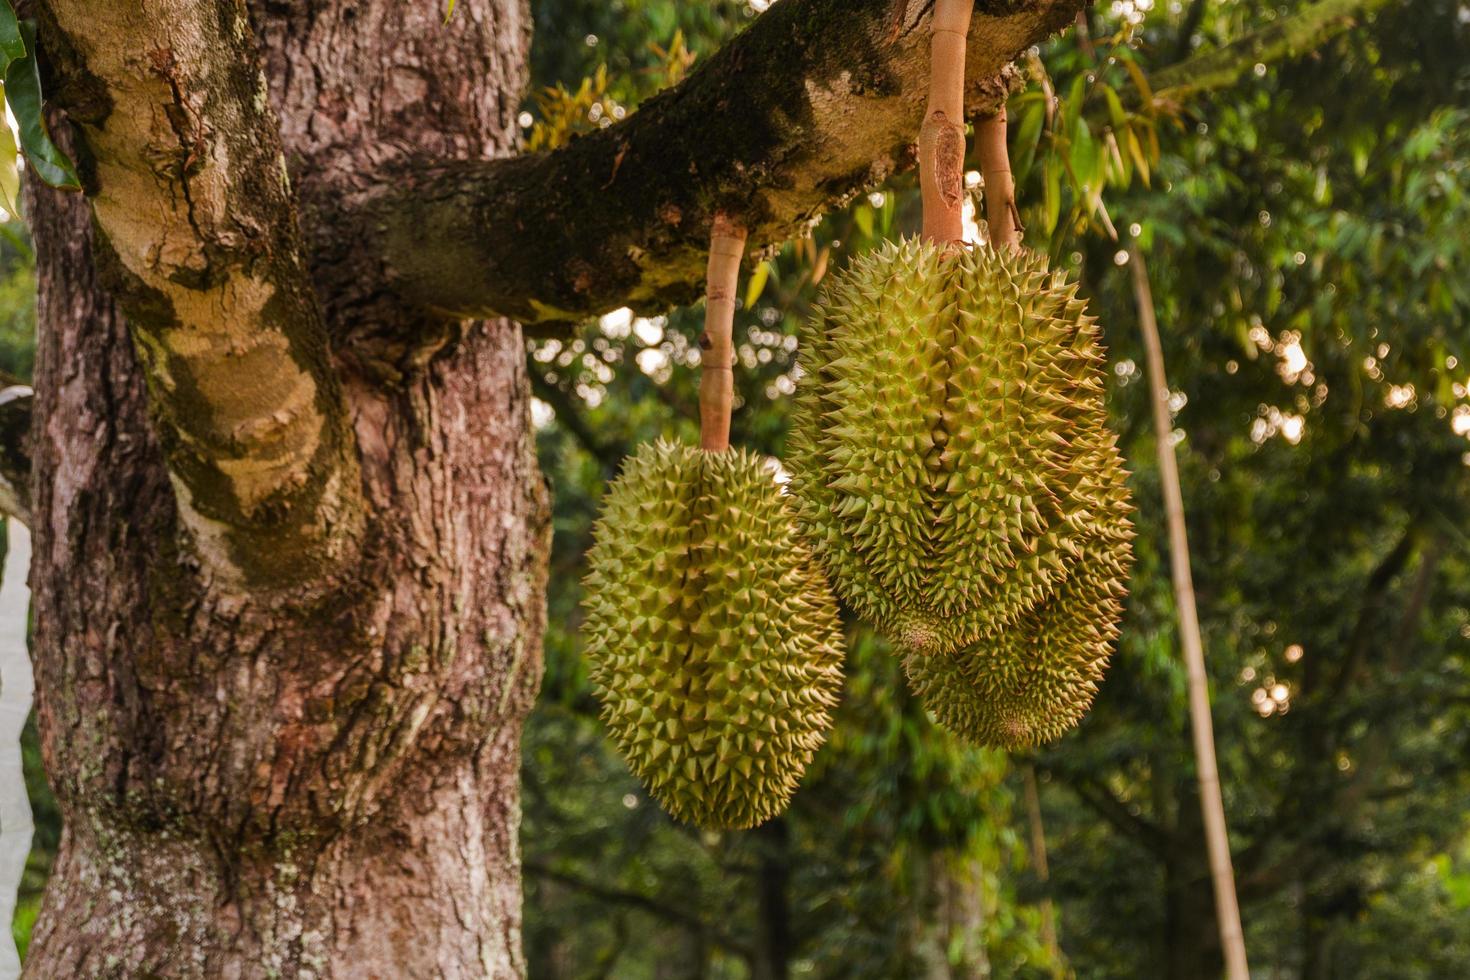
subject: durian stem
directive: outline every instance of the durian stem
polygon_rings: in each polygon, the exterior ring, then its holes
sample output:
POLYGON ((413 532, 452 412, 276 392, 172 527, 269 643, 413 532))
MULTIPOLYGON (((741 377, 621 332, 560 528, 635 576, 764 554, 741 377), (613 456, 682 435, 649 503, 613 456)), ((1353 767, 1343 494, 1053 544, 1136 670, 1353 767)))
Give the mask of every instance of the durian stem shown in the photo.
POLYGON ((1188 680, 1189 707, 1206 844, 1216 902, 1217 923, 1225 958, 1227 980, 1248 980, 1249 974, 1217 763, 1204 652, 1192 578, 1181 487, 1173 441, 1168 388, 1153 299, 1143 255, 1136 243, 1129 243, 1128 252, 1139 319, 1145 347, 1158 464, 1164 500, 1174 592, 1188 680))
POLYGON ((977 124, 977 145, 979 151, 990 245, 994 248, 1019 247, 1023 230, 1015 201, 1015 186, 1008 155, 1006 110, 1003 105, 996 113, 977 124))
POLYGON ((730 221, 723 214, 716 214, 713 224, 707 272, 705 326, 700 339, 702 372, 700 388, 701 446, 705 451, 720 452, 728 450, 730 422, 733 400, 733 374, 734 354, 732 334, 739 270, 745 247, 746 230, 730 221))
POLYGON ((936 0, 931 29, 931 75, 927 109, 919 137, 919 158, 924 238, 940 243, 960 243, 963 237, 964 163, 965 147, 964 90, 966 42, 974 0, 936 0))

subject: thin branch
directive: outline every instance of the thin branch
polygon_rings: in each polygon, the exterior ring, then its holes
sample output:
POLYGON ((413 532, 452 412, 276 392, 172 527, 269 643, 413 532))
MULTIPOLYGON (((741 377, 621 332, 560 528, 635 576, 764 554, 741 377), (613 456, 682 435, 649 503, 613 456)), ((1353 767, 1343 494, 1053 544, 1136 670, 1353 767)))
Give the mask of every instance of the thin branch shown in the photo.
POLYGON ((1206 9, 1209 4, 1209 0, 1192 0, 1184 18, 1181 22, 1176 35, 1173 59, 1176 63, 1181 62, 1191 54, 1193 38, 1201 23, 1206 9))
MULTIPOLYGON (((1409 649, 1414 648, 1443 552, 1442 543, 1433 539, 1423 550, 1391 643, 1385 656, 1384 669, 1386 676, 1393 678, 1401 672, 1409 649)), ((1357 765, 1350 780, 1339 792, 1335 811, 1342 820, 1349 820, 1354 816, 1372 788, 1371 780, 1377 776, 1389 754, 1390 726, 1380 725, 1371 727, 1357 756, 1357 765)))
POLYGON ((1034 764, 1026 762, 1021 764, 1023 783, 1023 797, 1027 813, 1029 832, 1029 849, 1032 865, 1041 884, 1048 889, 1040 901, 1041 922, 1040 927, 1041 938, 1050 955, 1054 976, 1064 976, 1066 972, 1065 962, 1057 937, 1054 906, 1049 889, 1049 872, 1045 831, 1034 764))
POLYGON ((1359 20, 1385 4, 1386 0, 1320 0, 1288 17, 1245 35, 1221 47, 1198 55, 1154 73, 1149 80, 1157 99, 1178 102, 1190 96, 1233 86, 1258 64, 1267 64, 1295 57, 1313 50, 1332 37, 1357 24, 1359 20))
MULTIPOLYGON (((1406 567, 1414 552, 1418 529, 1412 525, 1370 571, 1362 590, 1358 613, 1351 632, 1347 655, 1339 667, 1323 702, 1330 705, 1337 703, 1349 686, 1359 677, 1371 654, 1373 645, 1372 629, 1386 605, 1389 597, 1389 587, 1395 577, 1406 567)), ((1304 688, 1304 694, 1316 694, 1304 688)))
POLYGON ((1156 854, 1162 854, 1167 848, 1170 835, 1160 826, 1140 815, 1132 812, 1126 804, 1115 795, 1107 785, 1094 777, 1054 770, 1055 774, 1065 782, 1082 801, 1118 831, 1156 854))
POLYGON ((737 955, 748 958, 753 955, 753 950, 747 945, 724 933, 694 914, 641 893, 608 886, 552 867, 538 861, 526 861, 522 867, 528 874, 564 885, 601 902, 635 908, 702 936, 707 936, 720 946, 737 955))

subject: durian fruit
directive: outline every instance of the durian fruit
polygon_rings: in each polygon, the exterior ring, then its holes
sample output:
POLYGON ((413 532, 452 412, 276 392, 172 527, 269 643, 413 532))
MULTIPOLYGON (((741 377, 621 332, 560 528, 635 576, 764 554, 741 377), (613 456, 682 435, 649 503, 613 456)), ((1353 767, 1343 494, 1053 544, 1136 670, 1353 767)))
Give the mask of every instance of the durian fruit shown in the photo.
POLYGON ((828 728, 841 683, 842 645, 836 603, 808 548, 795 536, 789 502, 759 458, 740 450, 713 453, 665 442, 641 446, 608 490, 590 554, 584 631, 592 678, 603 706, 603 718, 635 774, 673 817, 702 827, 735 829, 753 826, 782 811, 828 728))
POLYGON ((955 653, 934 656, 910 653, 904 659, 909 682, 933 715, 947 729, 977 743, 1015 750, 1053 740, 1075 725, 1090 707, 1118 632, 1127 562, 1127 550, 1115 542, 1085 551, 1081 564, 1053 596, 1025 613, 1017 624, 999 629, 955 653))
MULTIPOLYGON (((1069 677, 1069 694, 1052 697, 1056 709, 1088 699, 1094 671, 1066 664, 1100 663, 1107 647, 1074 646, 1088 629, 1043 625, 1075 618, 1110 636, 1126 576, 1131 531, 1124 465, 1106 423, 1102 350, 1093 318, 1061 273, 1049 270, 1046 257, 1018 249, 952 249, 912 240, 886 245, 858 259, 831 286, 807 327, 797 400, 787 457, 799 523, 840 596, 859 614, 912 652, 910 673, 935 702, 940 689, 969 683, 973 689, 948 692, 958 703, 1015 685, 980 680, 985 670, 1003 678, 1033 677, 1039 698, 1046 677, 1069 677), (987 663, 1024 658, 1053 664, 987 663), (1096 586, 1086 587, 1081 570, 1090 567, 1096 586), (928 665, 924 659, 946 656, 953 661, 928 665)), ((993 724, 962 725, 978 708, 939 712, 983 741, 1004 730, 1049 733, 1055 728, 1032 714, 993 724)))

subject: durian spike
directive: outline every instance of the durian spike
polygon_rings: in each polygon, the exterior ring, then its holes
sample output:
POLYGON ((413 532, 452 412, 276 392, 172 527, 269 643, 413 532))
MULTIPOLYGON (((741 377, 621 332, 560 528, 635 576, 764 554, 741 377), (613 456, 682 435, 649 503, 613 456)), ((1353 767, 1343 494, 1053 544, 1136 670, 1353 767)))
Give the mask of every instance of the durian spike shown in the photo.
POLYGON ((919 138, 919 156, 924 238, 942 244, 961 243, 963 236, 962 210, 965 195, 963 180, 965 146, 963 106, 966 42, 973 9, 973 0, 936 0, 931 27, 931 64, 928 103, 919 138))
POLYGON ((739 270, 745 247, 746 230, 717 212, 713 222, 707 273, 705 327, 700 339, 702 372, 700 386, 701 448, 709 452, 722 452, 729 448, 730 421, 733 399, 733 374, 734 354, 732 334, 739 270))
POLYGON ((990 246, 994 248, 1019 247, 1024 229, 1021 225, 1015 199, 1015 185, 1008 158, 1006 109, 1003 104, 993 115, 977 124, 977 147, 979 151, 990 246))

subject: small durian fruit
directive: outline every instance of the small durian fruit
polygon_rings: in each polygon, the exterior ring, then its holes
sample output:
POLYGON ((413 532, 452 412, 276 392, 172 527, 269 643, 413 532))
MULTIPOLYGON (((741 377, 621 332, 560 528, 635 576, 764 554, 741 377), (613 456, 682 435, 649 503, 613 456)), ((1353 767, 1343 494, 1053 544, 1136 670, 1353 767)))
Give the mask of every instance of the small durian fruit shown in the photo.
POLYGON ((759 457, 739 450, 714 453, 663 442, 641 446, 609 488, 589 556, 584 632, 591 676, 603 706, 603 717, 624 757, 652 794, 675 818, 706 828, 739 829, 759 824, 782 810, 827 731, 841 684, 841 631, 835 601, 808 548, 796 537, 788 501, 759 457))
POLYGON ((1077 570, 1051 597, 1025 613, 1019 620, 954 653, 940 655, 906 654, 905 665, 910 684, 939 723, 957 735, 979 744, 1015 750, 1053 740, 1078 723, 1091 705, 1118 631, 1128 563, 1128 533, 1121 533, 1086 550, 1077 570))
MULTIPOLYGON (((797 398, 787 456, 799 524, 840 597, 858 614, 918 655, 949 654, 1020 625, 1054 598, 1089 550, 1127 534, 1129 508, 1122 460, 1105 420, 1103 357, 1094 320, 1062 273, 1050 270, 1045 257, 1022 249, 956 249, 908 239, 869 252, 834 280, 806 328, 797 398)), ((1126 560, 1105 584, 1114 592, 1125 582, 1126 560)))

